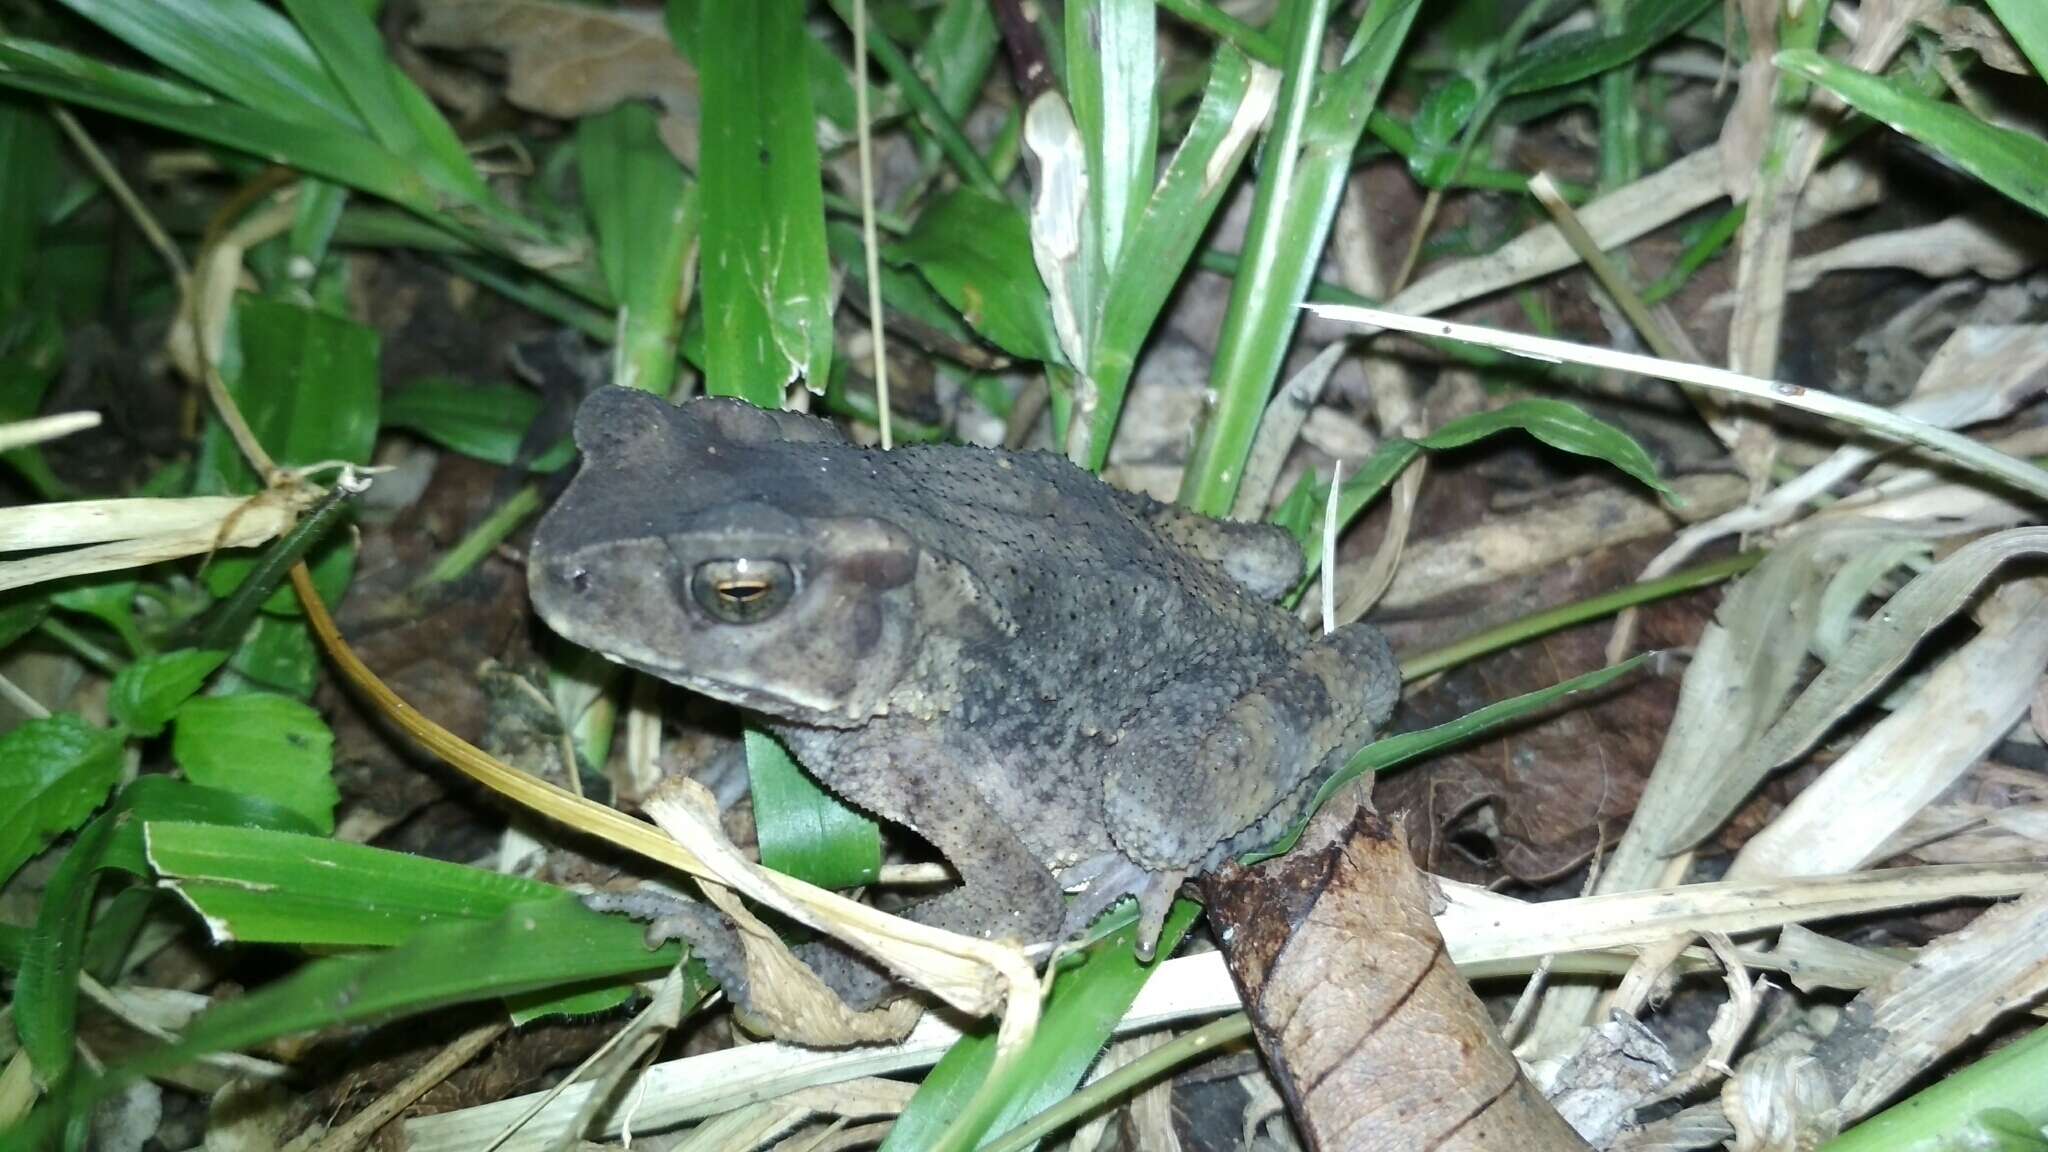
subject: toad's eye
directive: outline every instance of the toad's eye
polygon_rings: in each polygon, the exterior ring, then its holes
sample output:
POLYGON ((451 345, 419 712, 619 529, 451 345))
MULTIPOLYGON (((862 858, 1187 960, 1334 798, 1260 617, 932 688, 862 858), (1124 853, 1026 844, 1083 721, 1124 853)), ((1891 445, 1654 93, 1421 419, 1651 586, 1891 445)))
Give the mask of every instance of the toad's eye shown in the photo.
POLYGON ((744 625, 765 621, 777 615, 792 598, 796 583, 795 571, 786 563, 779 560, 741 559, 707 561, 697 566, 691 577, 690 588, 693 599, 710 616, 724 623, 744 625))

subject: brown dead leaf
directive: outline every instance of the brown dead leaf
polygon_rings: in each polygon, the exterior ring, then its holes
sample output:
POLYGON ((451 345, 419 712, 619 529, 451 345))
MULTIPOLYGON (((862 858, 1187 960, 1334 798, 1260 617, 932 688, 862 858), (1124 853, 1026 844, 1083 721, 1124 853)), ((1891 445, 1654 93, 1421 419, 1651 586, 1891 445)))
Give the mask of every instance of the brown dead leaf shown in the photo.
POLYGON ((698 158, 699 84, 694 66, 674 48, 659 10, 608 9, 536 0, 421 0, 421 19, 410 34, 414 44, 456 50, 491 49, 505 54, 508 74, 507 98, 522 109, 566 120, 596 114, 628 99, 651 98, 666 112, 661 125, 663 141, 687 167, 694 169, 698 158))
POLYGON ((1411 861, 1400 834, 1363 804, 1355 787, 1332 799, 1312 822, 1299 847, 1285 857, 1248 869, 1229 868, 1204 882, 1209 912, 1260 1042, 1309 1148, 1430 1148, 1446 1150, 1513 1148, 1526 1152, 1561 1152, 1588 1147, 1525 1078, 1476 995, 1453 966, 1432 917, 1433 893, 1411 861))

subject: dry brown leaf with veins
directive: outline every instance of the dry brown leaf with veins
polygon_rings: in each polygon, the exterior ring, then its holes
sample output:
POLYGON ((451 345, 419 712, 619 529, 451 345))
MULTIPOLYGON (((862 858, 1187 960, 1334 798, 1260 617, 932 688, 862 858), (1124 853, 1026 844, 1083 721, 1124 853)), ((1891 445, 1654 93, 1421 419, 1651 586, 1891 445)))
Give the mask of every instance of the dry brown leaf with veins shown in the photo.
POLYGON ((598 113, 628 99, 653 98, 666 112, 660 127, 663 141, 687 167, 696 168, 698 148, 698 79, 694 66, 673 47, 658 9, 605 9, 537 0, 420 0, 421 19, 411 32, 412 41, 420 46, 450 49, 491 49, 505 54, 508 74, 506 98, 516 106, 551 117, 574 119, 598 113))

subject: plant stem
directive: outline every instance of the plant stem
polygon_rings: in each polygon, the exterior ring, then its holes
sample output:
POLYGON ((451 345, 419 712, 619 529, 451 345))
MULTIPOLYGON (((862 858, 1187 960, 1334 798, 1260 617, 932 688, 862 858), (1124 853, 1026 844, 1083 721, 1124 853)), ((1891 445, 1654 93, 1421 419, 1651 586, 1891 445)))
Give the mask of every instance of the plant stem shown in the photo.
POLYGON ((111 653, 64 622, 52 616, 43 620, 37 627, 47 636, 108 675, 114 675, 127 665, 127 661, 111 653))
POLYGON ((1159 0, 1158 7, 1185 22, 1210 33, 1236 47, 1250 58, 1268 66, 1277 68, 1284 65, 1283 48, 1256 28, 1239 20, 1204 0, 1159 0))
MULTIPOLYGON (((870 27, 865 36, 868 51, 896 85, 904 99, 966 182, 990 196, 1001 197, 1002 191, 980 155, 902 50, 881 29, 870 27)), ((830 0, 831 9, 849 29, 855 29, 856 21, 848 0, 830 0)))
POLYGON ((1622 610, 1727 580, 1751 569, 1768 553, 1764 550, 1752 550, 1687 569, 1657 579, 1628 585, 1587 599, 1544 610, 1480 632, 1443 647, 1402 660, 1403 681, 1411 681, 1548 633, 1614 614, 1622 610))
POLYGON ((536 484, 528 483, 480 522, 427 572, 414 586, 413 590, 418 591, 451 582, 464 576, 496 548, 530 515, 541 507, 541 492, 536 484))
POLYGON ((1196 1057, 1249 1036, 1253 1025, 1243 1012, 1227 1015, 1186 1033, 1101 1077, 1081 1090, 985 1145, 982 1152, 1021 1152, 1047 1136, 1165 1072, 1196 1057))
POLYGON ((2048 1100, 2040 1089, 2048 1080, 2048 1027, 2040 1027, 2024 1038, 1939 1081, 1846 1132, 1821 1147, 1820 1152, 1937 1152, 1951 1148, 2004 1147, 1995 1141, 1970 1139, 1970 1132, 1988 1112, 2009 1111, 2036 1128, 2048 1117, 2048 1100))

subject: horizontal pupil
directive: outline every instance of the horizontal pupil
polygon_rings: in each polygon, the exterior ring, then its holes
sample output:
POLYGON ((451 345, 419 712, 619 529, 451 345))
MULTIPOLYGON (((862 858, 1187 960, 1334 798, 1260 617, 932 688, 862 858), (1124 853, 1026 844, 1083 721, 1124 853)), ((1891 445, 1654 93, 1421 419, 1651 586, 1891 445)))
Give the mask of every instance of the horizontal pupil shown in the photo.
POLYGON ((729 581, 719 584, 717 589, 720 594, 729 599, 742 602, 756 599, 769 592, 769 584, 764 581, 729 581))

